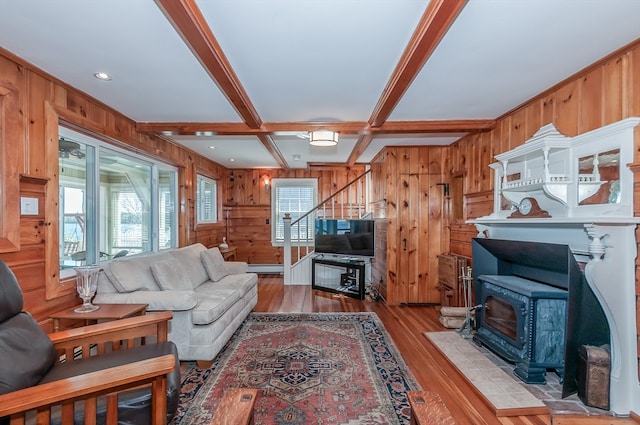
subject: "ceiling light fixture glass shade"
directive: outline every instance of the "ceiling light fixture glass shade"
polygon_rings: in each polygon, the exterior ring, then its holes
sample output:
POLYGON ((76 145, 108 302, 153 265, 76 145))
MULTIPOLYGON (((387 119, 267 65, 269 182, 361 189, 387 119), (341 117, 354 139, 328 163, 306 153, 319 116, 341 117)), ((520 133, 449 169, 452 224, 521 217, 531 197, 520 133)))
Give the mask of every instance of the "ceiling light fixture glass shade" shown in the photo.
POLYGON ((322 146, 324 147, 329 146, 333 146, 337 145, 338 141, 338 137, 339 133, 334 131, 324 130, 318 130, 314 131, 309 131, 309 143, 313 146, 322 146))

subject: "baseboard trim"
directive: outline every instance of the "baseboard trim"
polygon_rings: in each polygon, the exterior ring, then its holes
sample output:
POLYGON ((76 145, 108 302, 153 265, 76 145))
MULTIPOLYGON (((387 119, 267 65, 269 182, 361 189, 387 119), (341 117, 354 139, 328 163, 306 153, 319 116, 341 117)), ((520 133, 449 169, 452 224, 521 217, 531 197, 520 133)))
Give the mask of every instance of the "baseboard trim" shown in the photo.
POLYGON ((272 274, 282 274, 284 270, 283 265, 279 264, 248 264, 248 271, 253 273, 272 274))

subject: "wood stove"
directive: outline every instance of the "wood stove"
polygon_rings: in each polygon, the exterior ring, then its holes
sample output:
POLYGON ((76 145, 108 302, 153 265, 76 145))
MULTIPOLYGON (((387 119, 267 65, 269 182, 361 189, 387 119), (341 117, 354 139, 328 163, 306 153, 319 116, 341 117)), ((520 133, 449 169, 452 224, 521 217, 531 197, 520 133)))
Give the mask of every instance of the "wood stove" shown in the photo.
POLYGON ((561 376, 563 375, 565 336, 567 291, 516 276, 490 275, 482 275, 477 278, 480 285, 480 325, 474 337, 475 341, 490 348, 506 359, 516 364, 514 373, 526 383, 544 384, 547 369, 553 369, 561 376))
POLYGON ((563 397, 577 392, 577 370, 579 363, 580 345, 601 345, 609 342, 609 330, 606 318, 568 246, 558 244, 477 238, 472 241, 475 296, 479 306, 476 315, 476 331, 473 341, 487 347, 506 360, 515 364, 514 374, 527 383, 545 383, 545 373, 550 370, 557 372, 563 378, 563 397))

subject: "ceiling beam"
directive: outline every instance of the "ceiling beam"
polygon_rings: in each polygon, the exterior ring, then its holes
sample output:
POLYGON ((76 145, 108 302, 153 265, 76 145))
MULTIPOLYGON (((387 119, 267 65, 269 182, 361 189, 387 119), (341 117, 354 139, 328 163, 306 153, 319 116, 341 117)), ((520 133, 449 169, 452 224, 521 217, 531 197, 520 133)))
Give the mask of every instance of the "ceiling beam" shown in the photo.
MULTIPOLYGON (((380 127, 386 121, 414 79, 446 33, 468 0, 431 0, 416 29, 382 94, 369 120, 371 128, 380 127)), ((371 142, 372 138, 360 137, 348 159, 347 164, 352 165, 365 150, 371 142)))
POLYGON ((181 36, 189 48, 236 110, 240 116, 250 128, 259 128, 262 123, 258 114, 207 23, 201 12, 193 0, 155 0, 158 5, 175 29, 181 36))
POLYGON ((471 119, 467 120, 436 120, 414 121, 388 121, 378 127, 371 127, 370 131, 375 134, 407 134, 430 133, 482 132, 489 131, 495 128, 496 124, 496 120, 490 119, 471 119))
POLYGON ((284 157, 277 147, 272 138, 271 135, 266 134, 258 135, 258 137, 261 142, 278 163, 281 168, 286 171, 289 171, 290 169, 284 157))
POLYGON ((379 127, 371 127, 365 122, 341 122, 326 124, 321 124, 314 122, 281 122, 265 123, 259 128, 250 128, 246 123, 222 122, 138 122, 135 127, 139 132, 169 135, 199 135, 203 136, 224 135, 232 136, 274 134, 289 132, 305 132, 320 129, 329 129, 344 134, 404 134, 437 133, 476 132, 488 131, 494 128, 496 124, 495 120, 486 120, 480 119, 477 120, 388 121, 379 127))
POLYGON ((369 120, 372 127, 381 126, 388 118, 395 107, 425 63, 446 33, 468 0, 432 0, 425 11, 404 52, 384 90, 369 120))
POLYGON ((347 165, 350 166, 354 165, 367 147, 368 147, 371 142, 373 138, 373 133, 367 133, 360 136, 357 141, 352 151, 347 159, 347 165))

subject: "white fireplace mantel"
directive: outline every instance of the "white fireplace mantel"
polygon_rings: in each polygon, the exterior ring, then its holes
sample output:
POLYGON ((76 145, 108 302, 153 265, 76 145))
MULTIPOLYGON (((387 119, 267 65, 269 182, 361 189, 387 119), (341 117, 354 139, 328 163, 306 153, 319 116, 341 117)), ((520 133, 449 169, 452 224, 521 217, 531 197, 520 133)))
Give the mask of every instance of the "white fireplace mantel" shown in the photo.
MULTIPOLYGON (((495 170, 494 213, 468 222, 476 225, 478 237, 563 244, 568 245, 578 262, 586 263, 584 276, 604 310, 610 327, 611 359, 610 410, 618 415, 628 415, 631 411, 640 413, 640 382, 638 378, 638 358, 635 280, 635 262, 637 254, 636 228, 640 219, 633 216, 633 176, 627 165, 633 161, 634 129, 640 122, 640 118, 629 118, 573 138, 560 137, 548 128, 535 134, 530 144, 496 156, 501 162, 490 167, 495 170), (619 195, 602 204, 582 204, 578 185, 586 179, 580 170, 585 157, 593 156, 593 162, 597 164, 599 153, 609 153, 613 150, 619 150, 619 195), (524 197, 533 197, 552 214, 547 218, 509 218, 516 208, 515 203, 524 197), (560 199, 545 188, 545 182, 550 182, 550 176, 563 175, 561 180, 554 178, 554 184, 559 181, 566 186, 560 199), (517 170, 516 178, 507 178, 511 161, 519 162, 513 169, 517 170), (548 148, 553 145, 557 156, 550 155, 548 148), (543 140, 551 132, 554 138, 551 142, 543 140), (505 208, 504 198, 513 203, 505 208), (536 145, 541 148, 536 158, 536 145)), ((597 165, 591 170, 598 174, 597 165)))

